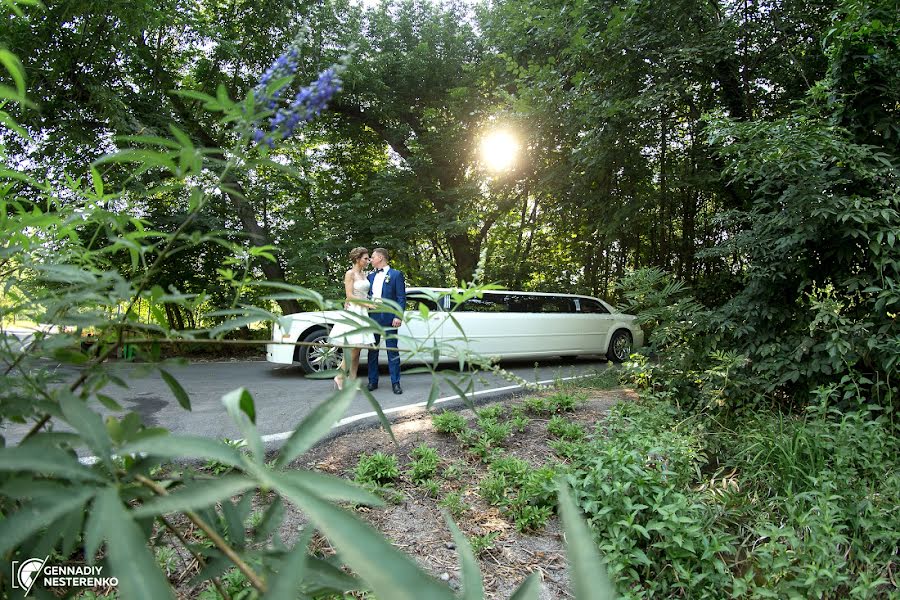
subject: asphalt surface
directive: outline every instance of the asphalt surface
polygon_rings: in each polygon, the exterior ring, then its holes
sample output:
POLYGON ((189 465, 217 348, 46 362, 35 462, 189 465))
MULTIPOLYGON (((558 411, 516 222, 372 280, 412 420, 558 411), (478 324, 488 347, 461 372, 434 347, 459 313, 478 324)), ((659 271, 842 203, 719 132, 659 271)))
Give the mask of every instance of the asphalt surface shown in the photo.
MULTIPOLYGON (((164 427, 175 433, 197 435, 214 438, 238 438, 240 434, 227 415, 221 400, 223 395, 240 387, 247 388, 254 397, 259 431, 266 437, 267 445, 277 446, 308 412, 333 393, 331 381, 305 378, 299 366, 276 365, 263 361, 194 363, 186 366, 170 366, 165 369, 176 378, 191 398, 192 411, 184 411, 157 370, 145 365, 120 362, 111 365, 112 371, 128 384, 128 389, 109 384, 102 392, 118 401, 126 412, 138 412, 146 426, 164 427)), ((503 363, 503 368, 531 383, 585 375, 607 367, 605 359, 598 357, 586 357, 570 361, 550 360, 539 363, 503 363)), ((434 379, 430 373, 403 375, 401 381, 404 392, 401 396, 393 394, 386 368, 382 368, 379 389, 372 393, 384 411, 392 414, 427 400, 434 379)), ((517 384, 491 374, 477 373, 472 376, 476 401, 521 391, 517 384)), ((458 396, 446 380, 451 380, 459 385, 468 380, 456 368, 442 367, 435 378, 440 382, 438 398, 448 405, 459 404, 458 396)), ((363 394, 358 393, 342 422, 357 422, 368 419, 374 408, 363 394)), ((8 424, 0 433, 9 445, 16 443, 25 435, 31 425, 8 424)), ((62 381, 70 381, 78 375, 73 371, 61 371, 62 381)), ((104 415, 115 414, 98 403, 94 408, 104 415)), ((54 429, 62 431, 70 429, 64 424, 52 422, 54 429)), ((359 373, 366 373, 364 364, 359 373)))

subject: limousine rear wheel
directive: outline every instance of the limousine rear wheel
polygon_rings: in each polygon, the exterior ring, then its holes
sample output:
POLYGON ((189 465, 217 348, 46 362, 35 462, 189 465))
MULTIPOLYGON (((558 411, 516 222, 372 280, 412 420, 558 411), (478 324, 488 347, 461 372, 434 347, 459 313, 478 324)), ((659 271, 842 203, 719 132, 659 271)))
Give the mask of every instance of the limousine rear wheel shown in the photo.
POLYGON ((617 363, 621 363, 628 359, 632 351, 632 334, 626 330, 617 330, 614 334, 610 342, 609 349, 607 353, 607 358, 612 361, 617 363))
POLYGON ((316 329, 307 334, 301 341, 312 344, 310 345, 299 346, 298 359, 304 372, 308 374, 337 369, 342 361, 342 351, 338 348, 327 346, 329 332, 324 329, 316 329))

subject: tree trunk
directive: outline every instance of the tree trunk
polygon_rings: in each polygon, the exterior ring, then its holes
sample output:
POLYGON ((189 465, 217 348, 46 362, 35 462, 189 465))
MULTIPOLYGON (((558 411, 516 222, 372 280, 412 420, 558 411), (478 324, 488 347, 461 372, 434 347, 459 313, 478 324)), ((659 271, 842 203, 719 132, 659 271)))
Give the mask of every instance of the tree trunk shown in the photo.
MULTIPOLYGON (((229 190, 227 194, 244 229, 248 236, 252 245, 257 246, 270 245, 270 239, 261 225, 257 222, 255 212, 250 202, 246 200, 242 187, 238 181, 230 178, 224 185, 229 190)), ((272 262, 264 259, 259 262, 263 273, 269 281, 285 281, 284 270, 279 262, 272 262)), ((282 299, 277 301, 284 314, 300 313, 301 309, 299 302, 293 299, 282 299)))
POLYGON ((457 234, 447 237, 450 248, 454 261, 455 272, 458 283, 470 282, 477 266, 479 252, 480 252, 479 244, 472 242, 465 234, 457 234))

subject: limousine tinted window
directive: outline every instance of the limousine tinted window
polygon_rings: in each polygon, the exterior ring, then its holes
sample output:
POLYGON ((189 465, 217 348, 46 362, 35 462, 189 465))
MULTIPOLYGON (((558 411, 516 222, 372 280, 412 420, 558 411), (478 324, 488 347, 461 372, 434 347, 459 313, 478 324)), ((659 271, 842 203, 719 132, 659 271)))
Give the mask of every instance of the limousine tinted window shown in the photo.
POLYGON ((537 308, 536 312, 551 313, 571 313, 576 312, 575 307, 574 299, 567 297, 545 296, 537 296, 533 298, 536 300, 537 308))
POLYGON ((608 314, 609 312, 600 302, 592 299, 580 298, 578 300, 580 307, 580 313, 599 314, 608 314))
POLYGON ((436 302, 427 297, 415 296, 407 296, 406 310, 419 312, 421 304, 422 305, 426 306, 430 312, 441 310, 436 302))
POLYGON ((484 293, 481 298, 472 298, 464 302, 456 308, 457 311, 468 312, 510 312, 510 306, 506 300, 506 296, 501 294, 494 294, 484 293))
POLYGON ((488 312, 541 313, 577 313, 574 299, 569 297, 545 296, 522 294, 510 294, 484 293, 481 298, 472 298, 463 303, 455 310, 465 312, 488 312))

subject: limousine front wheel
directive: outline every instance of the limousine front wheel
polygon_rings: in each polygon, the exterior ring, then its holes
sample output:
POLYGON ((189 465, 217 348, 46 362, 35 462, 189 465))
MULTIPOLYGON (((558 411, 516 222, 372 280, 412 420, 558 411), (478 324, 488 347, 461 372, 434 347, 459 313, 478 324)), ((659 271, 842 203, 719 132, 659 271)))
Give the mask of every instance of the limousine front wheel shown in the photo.
POLYGON ((628 359, 632 351, 632 345, 633 345, 631 333, 625 330, 617 330, 614 334, 610 342, 609 349, 607 353, 607 358, 612 361, 617 363, 621 363, 628 359))
POLYGON ((304 372, 308 374, 337 369, 342 361, 342 354, 340 349, 328 346, 328 331, 321 329, 316 329, 306 335, 302 340, 310 345, 299 346, 298 359, 304 372))

